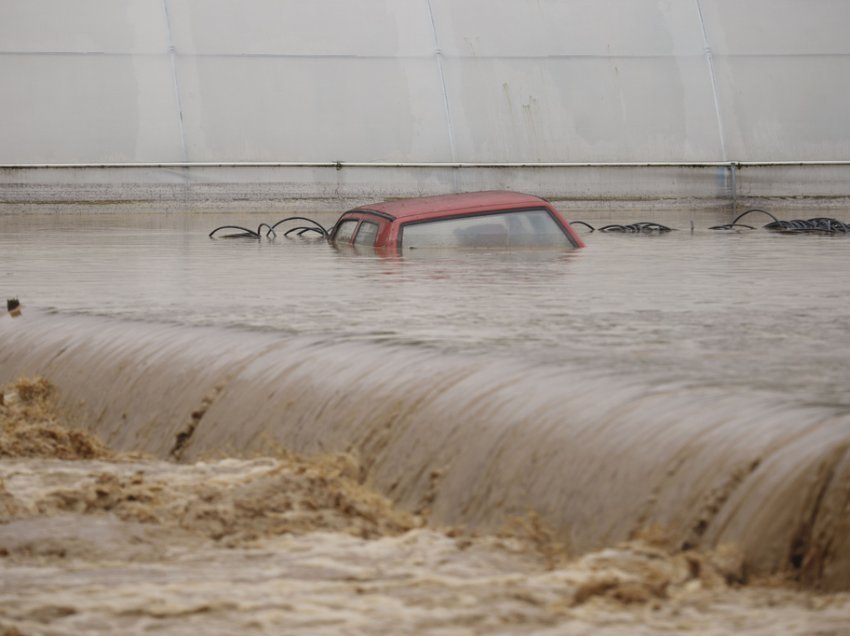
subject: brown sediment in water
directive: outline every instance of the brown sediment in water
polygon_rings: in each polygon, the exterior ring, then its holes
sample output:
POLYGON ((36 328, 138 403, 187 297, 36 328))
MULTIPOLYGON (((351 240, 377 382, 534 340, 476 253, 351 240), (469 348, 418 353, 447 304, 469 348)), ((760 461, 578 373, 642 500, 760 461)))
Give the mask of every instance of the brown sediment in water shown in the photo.
POLYGON ((22 378, 4 388, 0 395, 0 457, 36 457, 72 460, 81 459, 109 458, 113 453, 94 436, 84 431, 68 428, 59 424, 56 409, 57 393, 55 387, 42 377, 22 378))
MULTIPOLYGON (((244 471, 240 479, 221 479, 211 470, 188 472, 178 480, 150 477, 140 470, 126 477, 106 470, 89 475, 71 488, 53 490, 36 504, 39 514, 110 512, 125 520, 164 523, 208 535, 212 538, 248 539, 266 535, 307 532, 319 529, 348 532, 366 538, 402 533, 421 524, 415 516, 395 509, 388 500, 358 483, 359 467, 349 455, 335 454, 306 458, 279 448, 279 457, 261 459, 253 469, 244 471)), ((94 459, 109 460, 118 457, 92 434, 64 427, 56 410, 57 390, 44 377, 20 379, 5 388, 0 413, 2 428, 0 455, 11 458, 37 458, 71 460, 94 459)))
MULTIPOLYGON (((682 550, 667 528, 648 526, 627 541, 573 559, 552 529, 536 514, 514 519, 493 535, 425 526, 421 517, 401 510, 362 482, 363 471, 350 456, 339 454, 306 457, 280 449, 274 457, 223 458, 185 463, 113 454, 92 437, 89 444, 102 451, 95 457, 77 457, 65 445, 26 447, 0 461, 0 563, 5 571, 0 587, 0 633, 142 633, 154 629, 163 633, 275 633, 299 631, 314 633, 509 633, 524 632, 625 634, 688 631, 692 633, 767 633, 779 623, 790 633, 842 634, 850 617, 850 595, 816 595, 775 580, 771 586, 749 584, 743 554, 731 545, 709 550, 682 550)), ((55 408, 55 390, 42 378, 20 380, 4 390, 4 425, 65 428, 55 408)))

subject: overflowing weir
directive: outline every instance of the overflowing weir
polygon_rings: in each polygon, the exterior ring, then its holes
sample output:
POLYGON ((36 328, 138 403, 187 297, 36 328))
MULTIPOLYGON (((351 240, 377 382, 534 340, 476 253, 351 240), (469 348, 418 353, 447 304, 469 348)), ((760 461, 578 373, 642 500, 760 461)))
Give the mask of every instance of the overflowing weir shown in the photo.
POLYGON ((679 385, 652 386, 568 367, 528 364, 517 358, 441 353, 420 349, 237 330, 137 322, 29 310, 17 319, 0 319, 0 382, 36 372, 48 376, 62 390, 64 411, 116 449, 135 450, 185 461, 228 453, 249 454, 268 452, 278 444, 305 453, 344 451, 357 458, 363 478, 407 509, 429 512, 433 522, 492 530, 513 516, 535 511, 578 552, 603 547, 653 525, 665 527, 683 546, 706 547, 730 542, 741 546, 752 574, 794 571, 806 583, 838 589, 850 587, 850 417, 832 408, 783 403, 776 398, 679 385))

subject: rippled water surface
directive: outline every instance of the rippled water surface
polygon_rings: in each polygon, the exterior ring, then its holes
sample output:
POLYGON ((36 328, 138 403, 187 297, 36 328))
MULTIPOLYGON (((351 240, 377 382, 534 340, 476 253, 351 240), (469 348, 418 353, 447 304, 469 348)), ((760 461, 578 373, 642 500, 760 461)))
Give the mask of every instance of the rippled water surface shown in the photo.
MULTIPOLYGON (((850 376, 850 309, 847 273, 850 262, 850 238, 776 234, 765 231, 730 233, 707 230, 716 221, 697 218, 692 232, 689 213, 659 220, 681 229, 660 237, 585 233, 586 250, 436 252, 393 258, 336 250, 321 240, 210 240, 206 234, 216 226, 231 222, 251 227, 274 216, 163 215, 153 214, 116 215, 0 216, 3 294, 20 297, 25 305, 135 319, 246 328, 339 339, 361 339, 456 351, 498 353, 547 363, 586 365, 645 376, 647 381, 682 380, 697 383, 766 389, 803 400, 850 406, 845 390, 850 376)), ((330 226, 336 215, 324 215, 318 219, 330 226)))

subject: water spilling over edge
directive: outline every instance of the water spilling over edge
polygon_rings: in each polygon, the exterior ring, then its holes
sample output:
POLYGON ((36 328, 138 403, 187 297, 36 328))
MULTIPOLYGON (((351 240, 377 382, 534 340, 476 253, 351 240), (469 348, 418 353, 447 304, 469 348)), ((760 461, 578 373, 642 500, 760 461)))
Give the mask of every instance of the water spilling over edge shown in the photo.
POLYGON ((663 525, 681 546, 705 548, 729 542, 742 546, 749 570, 759 575, 792 570, 802 581, 834 588, 850 587, 850 533, 847 528, 850 476, 848 418, 824 408, 789 407, 772 399, 677 386, 651 388, 569 369, 522 365, 521 361, 445 355, 412 349, 278 337, 274 335, 113 321, 27 312, 21 318, 0 321, 0 382, 25 374, 44 373, 75 401, 62 404, 65 410, 118 450, 144 452, 186 461, 212 455, 261 453, 279 443, 299 453, 344 452, 355 457, 365 480, 408 511, 427 512, 435 522, 490 529, 532 510, 556 530, 573 551, 584 552, 621 541, 650 526, 663 525))

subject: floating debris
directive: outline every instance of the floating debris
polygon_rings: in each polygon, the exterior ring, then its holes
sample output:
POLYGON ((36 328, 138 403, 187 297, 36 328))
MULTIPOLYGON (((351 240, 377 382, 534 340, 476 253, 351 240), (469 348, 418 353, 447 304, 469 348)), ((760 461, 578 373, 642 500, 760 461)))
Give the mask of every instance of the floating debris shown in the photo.
POLYGON ((292 221, 303 221, 313 224, 308 226, 303 225, 294 227, 286 231, 283 235, 288 238, 290 234, 296 233, 299 237, 308 232, 313 232, 320 235, 323 238, 328 238, 330 232, 316 221, 307 217, 297 216, 291 216, 280 220, 272 225, 264 222, 259 224, 256 231, 237 225, 228 225, 220 226, 211 231, 208 236, 213 239, 217 233, 222 230, 229 229, 239 230, 239 233, 234 233, 222 235, 218 238, 249 238, 258 240, 263 237, 263 230, 265 230, 265 238, 276 238, 277 235, 276 228, 284 223, 292 221))
POLYGON ((20 302, 18 298, 11 298, 7 300, 7 312, 13 317, 17 317, 21 315, 21 307, 20 302))

